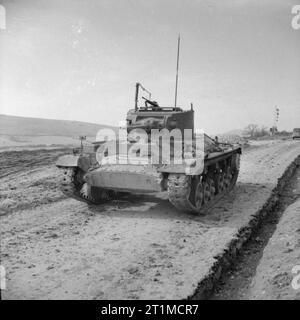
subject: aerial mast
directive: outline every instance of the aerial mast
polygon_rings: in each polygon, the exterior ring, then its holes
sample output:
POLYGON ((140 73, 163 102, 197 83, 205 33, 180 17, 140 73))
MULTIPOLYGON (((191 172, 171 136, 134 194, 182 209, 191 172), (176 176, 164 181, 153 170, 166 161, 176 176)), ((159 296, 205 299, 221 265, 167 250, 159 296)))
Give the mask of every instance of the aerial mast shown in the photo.
POLYGON ((178 40, 177 57, 176 75, 176 79, 175 92, 175 102, 174 106, 176 109, 177 105, 177 96, 178 80, 178 75, 179 65, 179 61, 180 45, 180 35, 179 33, 178 40))

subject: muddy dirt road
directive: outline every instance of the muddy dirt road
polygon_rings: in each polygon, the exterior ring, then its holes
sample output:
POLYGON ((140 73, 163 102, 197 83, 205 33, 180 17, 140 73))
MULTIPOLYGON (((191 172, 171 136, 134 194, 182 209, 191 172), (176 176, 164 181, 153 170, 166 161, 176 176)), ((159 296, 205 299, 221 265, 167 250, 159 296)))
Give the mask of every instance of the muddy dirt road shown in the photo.
POLYGON ((181 299, 195 296, 197 285, 211 273, 218 256, 222 255, 228 244, 237 237, 239 230, 247 227, 252 218, 266 202, 288 165, 300 155, 300 141, 273 141, 261 143, 244 151, 241 161, 241 171, 237 185, 233 192, 215 206, 207 216, 195 216, 178 212, 166 201, 166 195, 150 196, 132 196, 106 205, 94 206, 63 197, 57 187, 58 172, 52 162, 62 151, 46 151, 44 160, 42 151, 33 151, 32 158, 38 157, 39 161, 27 162, 23 170, 13 168, 13 161, 22 162, 22 153, 3 155, 10 158, 11 165, 0 176, 1 264, 5 266, 7 274, 7 289, 1 294, 4 299, 143 299, 181 299))

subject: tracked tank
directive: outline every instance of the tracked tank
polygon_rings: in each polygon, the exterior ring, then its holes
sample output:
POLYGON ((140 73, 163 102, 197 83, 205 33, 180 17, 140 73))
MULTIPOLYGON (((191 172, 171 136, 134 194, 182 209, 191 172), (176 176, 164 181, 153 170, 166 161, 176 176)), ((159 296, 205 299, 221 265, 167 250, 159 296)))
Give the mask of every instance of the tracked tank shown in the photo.
POLYGON ((135 107, 127 112, 126 126, 116 134, 112 133, 113 138, 108 138, 107 131, 100 133, 95 142, 88 145, 81 145, 81 148, 73 150, 73 154, 64 155, 58 159, 56 165, 61 170, 61 189, 66 195, 88 203, 98 204, 119 198, 128 193, 137 194, 167 192, 169 200, 178 210, 188 212, 203 214, 233 188, 238 178, 241 148, 237 145, 219 143, 217 138, 213 139, 202 132, 195 131, 193 106, 188 111, 177 107, 163 107, 151 99, 151 95, 144 99, 144 105, 138 106, 140 90, 147 91, 141 84, 136 83, 135 107))

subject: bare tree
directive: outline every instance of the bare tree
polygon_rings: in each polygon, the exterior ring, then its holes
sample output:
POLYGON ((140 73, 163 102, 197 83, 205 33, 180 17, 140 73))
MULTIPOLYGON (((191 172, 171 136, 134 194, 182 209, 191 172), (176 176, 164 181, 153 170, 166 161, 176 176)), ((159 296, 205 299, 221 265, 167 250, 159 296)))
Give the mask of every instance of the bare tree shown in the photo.
POLYGON ((268 128, 265 126, 260 126, 256 124, 249 124, 244 130, 244 134, 251 137, 251 138, 260 137, 267 135, 268 135, 268 128))
POLYGON ((259 126, 255 124, 250 124, 244 129, 244 133, 249 136, 251 137, 255 137, 256 135, 257 129, 258 131, 259 126))

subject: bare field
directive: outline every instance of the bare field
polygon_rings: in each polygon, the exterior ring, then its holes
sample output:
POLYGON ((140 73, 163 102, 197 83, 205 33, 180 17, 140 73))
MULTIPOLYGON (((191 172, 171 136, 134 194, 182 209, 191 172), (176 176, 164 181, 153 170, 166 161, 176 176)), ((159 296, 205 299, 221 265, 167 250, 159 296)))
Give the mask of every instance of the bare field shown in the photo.
POLYGON ((97 206, 90 206, 82 202, 65 198, 57 188, 58 172, 54 165, 55 160, 64 150, 16 152, 0 153, 0 162, 2 169, 0 177, 1 263, 5 266, 7 273, 7 289, 3 293, 2 298, 7 299, 140 299, 183 299, 191 296, 195 293, 198 284, 210 271, 218 255, 222 254, 228 244, 237 234, 240 229, 247 226, 252 217, 266 202, 286 168, 300 153, 300 143, 296 141, 278 141, 274 140, 247 148, 242 156, 240 176, 236 187, 232 193, 222 200, 206 216, 195 216, 176 211, 168 202, 164 193, 155 196, 130 196, 122 200, 97 206))

